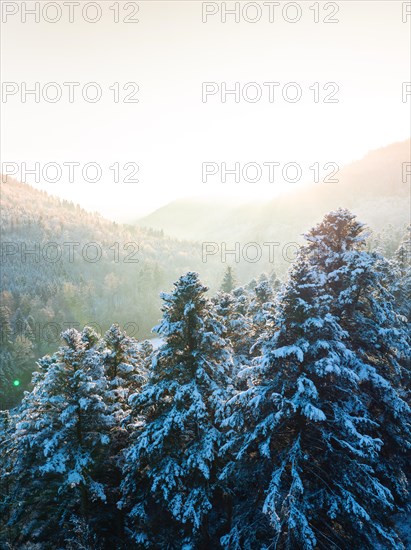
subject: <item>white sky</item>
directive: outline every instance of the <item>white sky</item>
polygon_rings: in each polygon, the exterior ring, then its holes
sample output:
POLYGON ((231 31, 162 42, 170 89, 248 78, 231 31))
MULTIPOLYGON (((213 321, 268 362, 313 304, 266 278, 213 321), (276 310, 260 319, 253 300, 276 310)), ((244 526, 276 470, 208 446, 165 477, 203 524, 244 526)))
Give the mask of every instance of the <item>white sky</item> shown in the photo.
MULTIPOLYGON (((59 2, 63 15, 58 23, 36 22, 32 16, 23 24, 20 11, 2 24, 2 80, 33 88, 35 82, 57 82, 64 91, 62 100, 54 104, 34 101, 31 95, 24 104, 19 93, 2 100, 2 161, 19 163, 17 178, 21 179, 20 163, 77 162, 99 162, 104 170, 101 181, 94 184, 85 182, 81 175, 71 184, 66 176, 59 182, 37 184, 31 176, 28 182, 80 203, 113 219, 134 219, 178 197, 199 195, 258 199, 271 196, 290 187, 291 183, 222 183, 216 176, 204 184, 201 179, 201 162, 278 162, 282 165, 293 160, 302 166, 302 181, 311 181, 313 172, 308 169, 315 162, 344 164, 362 157, 367 151, 409 138, 411 97, 406 104, 401 101, 402 83, 410 80, 410 16, 407 23, 402 22, 403 1, 339 1, 338 24, 313 23, 312 1, 300 2, 302 16, 298 23, 287 23, 280 14, 285 2, 278 6, 274 23, 268 22, 268 12, 261 2, 262 18, 258 23, 236 22, 230 17, 222 24, 220 12, 202 23, 202 1, 139 1, 138 24, 113 23, 112 1, 102 0, 102 19, 94 24, 85 22, 77 11, 73 24, 68 22, 68 10, 59 2), (253 81, 259 83, 265 93, 258 103, 220 102, 217 95, 201 103, 202 82, 226 82, 229 88, 237 81, 243 84, 253 81), (85 102, 77 88, 74 104, 67 101, 67 89, 62 83, 69 82, 97 82, 103 90, 103 100, 94 104, 85 102), (139 183, 115 183, 109 167, 115 163, 134 162, 139 165, 139 183), (337 104, 313 103, 313 92, 308 89, 314 82, 325 83, 336 82, 339 88, 337 104), (109 87, 114 83, 137 82, 139 103, 115 103, 109 87), (299 82, 304 93, 300 102, 288 104, 281 96, 282 86, 289 81, 299 82), (274 103, 269 103, 263 82, 279 82, 274 103)), ((120 1, 120 14, 130 13, 132 9, 120 1)), ((325 17, 324 2, 320 2, 320 18, 325 17)), ((29 9, 35 2, 25 2, 29 9)))

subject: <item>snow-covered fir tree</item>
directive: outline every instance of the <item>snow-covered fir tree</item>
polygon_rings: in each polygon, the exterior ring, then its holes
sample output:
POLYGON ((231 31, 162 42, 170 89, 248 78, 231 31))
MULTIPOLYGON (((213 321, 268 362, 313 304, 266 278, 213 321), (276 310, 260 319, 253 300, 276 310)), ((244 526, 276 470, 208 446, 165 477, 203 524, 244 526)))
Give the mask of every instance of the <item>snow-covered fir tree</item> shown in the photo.
POLYGON ((281 282, 276 273, 273 269, 269 274, 268 279, 268 280, 271 286, 274 291, 275 292, 279 291, 279 290, 281 286, 281 282))
POLYGON ((251 320, 248 314, 248 310, 249 304, 248 299, 248 295, 241 286, 230 293, 218 292, 212 301, 215 306, 215 312, 220 317, 225 328, 224 337, 230 344, 233 351, 233 381, 235 381, 238 369, 249 363, 251 344, 251 320))
POLYGON ((110 433, 110 441, 105 463, 101 472, 101 477, 106 490, 107 502, 111 508, 111 515, 109 519, 111 523, 110 543, 117 548, 122 548, 125 543, 124 520, 124 513, 117 507, 117 503, 121 497, 120 487, 121 481, 121 473, 124 462, 124 457, 123 453, 129 442, 129 433, 132 422, 130 417, 133 413, 128 401, 130 395, 139 392, 147 377, 147 365, 148 357, 152 354, 153 348, 150 342, 140 343, 123 332, 117 324, 113 324, 100 341, 98 347, 107 383, 107 390, 105 394, 105 401, 109 408, 114 420, 110 433))
MULTIPOLYGON (((250 387, 230 400, 225 424, 233 430, 224 451, 232 458, 225 471, 236 491, 232 528, 221 541, 226 548, 262 548, 271 545, 278 548, 376 548, 378 544, 392 548, 403 548, 394 528, 392 518, 404 481, 400 461, 393 460, 391 441, 403 439, 405 449, 409 443, 409 408, 401 397, 398 379, 381 365, 395 362, 394 351, 382 344, 378 363, 367 357, 351 329, 354 294, 356 307, 362 301, 358 294, 359 284, 353 289, 347 284, 349 272, 345 264, 349 259, 351 277, 363 275, 373 256, 360 254, 362 228, 347 211, 340 211, 325 218, 323 231, 316 228, 316 238, 310 233, 310 245, 304 249, 291 274, 289 282, 280 295, 274 331, 262 346, 262 354, 247 371, 250 387), (340 293, 337 309, 336 287, 340 293), (334 215, 344 220, 333 220, 334 215)), ((359 326, 360 314, 356 319, 356 329, 363 338, 373 325, 375 310, 364 308, 361 313, 363 327, 359 326)), ((400 330, 395 315, 379 319, 385 323, 379 337, 400 330)), ((374 278, 369 275, 367 293, 381 291, 381 297, 387 297, 374 278)), ((390 312, 390 306, 383 303, 382 308, 390 312)), ((400 350, 405 350, 402 333, 400 350)))
POLYGON ((275 293, 269 281, 265 275, 255 287, 252 294, 252 298, 249 305, 248 313, 251 320, 250 338, 251 342, 251 353, 256 356, 258 348, 258 344, 266 330, 272 330, 272 325, 274 321, 274 309, 275 293))
POLYGON ((13 479, 11 474, 13 466, 12 444, 13 436, 15 428, 13 415, 7 410, 1 410, 0 413, 0 502, 0 548, 11 548, 13 539, 12 528, 10 524, 12 506, 13 492, 13 479))
POLYGON ((117 324, 113 324, 105 334, 100 344, 101 353, 104 370, 109 386, 109 393, 120 417, 124 417, 129 411, 128 401, 129 395, 137 392, 146 379, 147 375, 147 371, 144 364, 146 358, 152 351, 152 347, 150 343, 142 349, 140 344, 135 339, 128 337, 126 333, 122 331, 117 324))
POLYGON ((411 226, 410 226, 394 255, 394 259, 390 264, 390 268, 391 289, 395 299, 398 311, 405 316, 409 324, 411 324, 411 226))
MULTIPOLYGON (((25 523, 18 539, 20 543, 28 540, 45 544, 69 544, 71 527, 81 520, 87 524, 87 529, 96 532, 103 538, 105 530, 98 513, 95 512, 95 502, 106 502, 105 488, 99 478, 104 467, 113 418, 106 403, 107 384, 103 367, 93 348, 98 339, 91 329, 85 328, 81 334, 72 328, 61 334, 66 344, 52 357, 40 364, 40 372, 34 375, 34 389, 26 395, 16 417, 16 428, 13 438, 13 467, 14 489, 12 515, 15 522, 25 523)), ((92 535, 90 543, 95 539, 92 535)))
POLYGON ((214 315, 211 302, 205 296, 207 288, 200 283, 197 273, 189 272, 178 280, 172 293, 163 295, 163 319, 155 330, 166 340, 153 359, 148 382, 139 393, 130 398, 131 405, 146 418, 142 430, 137 430, 135 439, 126 453, 123 488, 124 498, 121 504, 129 509, 129 527, 132 539, 140 546, 166 548, 200 548, 211 547, 211 539, 221 527, 223 516, 217 475, 220 461, 219 450, 224 437, 219 426, 220 410, 230 381, 228 375, 231 365, 230 348, 222 336, 224 328, 214 315))
POLYGON ((348 344, 362 364, 361 378, 362 384, 367 386, 370 397, 369 412, 379 421, 374 433, 384 442, 382 452, 386 458, 378 463, 380 473, 400 503, 406 501, 407 495, 402 467, 409 462, 411 449, 410 402, 406 403, 410 380, 411 356, 411 335, 407 321, 401 313, 386 275, 392 268, 392 264, 378 253, 366 251, 367 228, 348 210, 341 208, 326 215, 321 223, 306 234, 309 244, 303 249, 312 270, 316 270, 324 276, 324 284, 331 297, 331 311, 340 318, 340 323, 348 336, 348 344))

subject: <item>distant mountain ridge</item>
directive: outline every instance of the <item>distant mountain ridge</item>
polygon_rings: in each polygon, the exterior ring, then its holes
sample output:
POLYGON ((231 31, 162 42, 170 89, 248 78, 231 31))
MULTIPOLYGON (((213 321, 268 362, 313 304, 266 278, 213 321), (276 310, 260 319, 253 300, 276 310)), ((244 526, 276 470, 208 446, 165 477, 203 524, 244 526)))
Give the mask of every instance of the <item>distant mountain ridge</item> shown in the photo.
POLYGON ((410 221, 410 184, 402 181, 403 163, 411 162, 411 140, 405 140, 368 153, 361 159, 341 168, 335 177, 339 179, 339 183, 313 183, 286 193, 268 201, 257 201, 238 206, 225 203, 219 203, 218 199, 204 201, 199 199, 175 201, 136 221, 139 226, 164 230, 168 234, 177 237, 197 240, 262 241, 269 239, 289 241, 298 239, 301 232, 320 220, 325 212, 343 206, 351 209, 377 232, 387 226, 402 227, 410 221))

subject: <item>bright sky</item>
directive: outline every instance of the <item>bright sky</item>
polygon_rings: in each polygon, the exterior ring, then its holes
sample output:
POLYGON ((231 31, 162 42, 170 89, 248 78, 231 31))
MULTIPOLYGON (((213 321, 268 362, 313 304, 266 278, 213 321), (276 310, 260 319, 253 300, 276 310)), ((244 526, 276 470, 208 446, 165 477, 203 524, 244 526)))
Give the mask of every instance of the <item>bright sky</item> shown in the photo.
MULTIPOLYGON (((410 97, 402 103, 402 82, 410 82, 410 14, 405 24, 402 20, 405 1, 354 1, 327 2, 271 3, 271 7, 255 1, 244 13, 245 2, 239 3, 240 21, 228 14, 226 23, 222 22, 223 3, 191 1, 101 2, 41 2, 40 23, 30 14, 23 23, 23 11, 33 9, 35 2, 2 2, 2 162, 17 163, 15 178, 22 179, 22 162, 32 169, 35 163, 81 163, 74 168, 75 182, 69 182, 69 167, 62 166, 61 181, 36 183, 34 175, 25 177, 28 182, 75 201, 114 219, 134 219, 178 197, 199 195, 258 199, 272 196, 294 185, 281 176, 284 165, 293 161, 301 166, 301 183, 313 180, 314 172, 308 168, 318 161, 321 177, 332 170, 321 168, 327 163, 344 164, 362 157, 367 151, 409 138, 410 97), (234 181, 229 174, 225 183, 221 181, 222 162, 231 170, 238 161, 241 167, 250 162, 258 163, 262 170, 261 181, 234 181), (261 100, 254 102, 228 95, 224 104, 221 100, 221 87, 233 88, 236 81, 250 100, 261 90, 261 100), (100 163, 102 172, 99 183, 87 183, 80 172, 84 165, 91 162, 100 163), (93 104, 82 99, 82 88, 91 81, 99 85, 103 99, 93 104), (95 4, 102 10, 98 23, 87 22, 81 13, 86 4, 95 4), (40 102, 28 94, 22 103, 22 89, 33 89, 36 81, 40 83, 40 102), (45 101, 41 94, 53 99, 57 89, 45 84, 56 82, 63 96, 56 104, 45 101), (303 95, 297 103, 284 100, 283 92, 294 98, 297 88, 286 84, 295 81, 303 95), (134 162, 139 168, 138 183, 120 181, 133 171, 134 162), (202 101, 203 82, 215 83, 207 88, 218 92, 202 101), (322 88, 327 83, 336 83, 339 91, 329 99, 338 99, 338 103, 323 103, 324 97, 337 90, 335 84, 322 88), (274 182, 268 182, 269 163, 278 162, 274 182), (74 89, 74 103, 69 103, 69 88, 64 82, 80 82, 74 89), (209 162, 208 171, 218 171, 202 182, 202 165, 209 162), (113 102, 115 88, 109 90, 118 81, 121 102, 113 102), (115 165, 128 168, 119 172, 120 182, 115 182, 115 165), (131 94, 139 103, 123 103, 122 98, 131 94), (140 87, 135 96, 133 83, 124 91, 122 85, 132 82, 140 87), (58 17, 57 4, 62 18, 53 24, 44 20, 58 17), (123 23, 127 15, 139 23, 123 23), (323 23, 325 16, 340 22, 323 23), (274 102, 269 102, 269 91, 274 92, 274 102), (203 23, 204 9, 211 13, 203 23), (74 22, 68 21, 73 9, 74 22), (319 102, 313 100, 318 90, 319 102), (258 86, 245 86, 252 81, 258 86)), ((91 5, 85 11, 89 19, 99 16, 96 7, 91 5)), ((246 173, 249 180, 257 173, 253 164, 246 173)), ((224 2, 228 10, 234 8, 235 2, 224 2)), ((51 180, 55 173, 52 166, 47 174, 51 180)), ((89 87, 90 98, 96 89, 89 87)), ((93 168, 86 175, 93 177, 93 168)))

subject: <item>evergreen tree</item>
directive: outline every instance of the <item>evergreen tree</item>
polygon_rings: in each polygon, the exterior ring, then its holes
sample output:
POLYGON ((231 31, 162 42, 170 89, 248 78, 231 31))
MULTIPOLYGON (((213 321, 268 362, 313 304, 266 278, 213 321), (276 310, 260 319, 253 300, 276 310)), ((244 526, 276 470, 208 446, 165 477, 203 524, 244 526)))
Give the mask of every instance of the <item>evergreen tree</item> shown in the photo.
POLYGON ((125 547, 124 516, 123 511, 118 509, 117 504, 120 498, 121 471, 124 464, 123 452, 129 441, 129 428, 131 420, 132 411, 128 401, 130 395, 139 392, 143 383, 147 377, 146 361, 153 349, 149 342, 140 345, 136 340, 127 336, 125 332, 121 331, 118 325, 114 324, 107 331, 98 346, 107 381, 106 402, 109 406, 114 420, 114 424, 110 432, 110 441, 106 460, 100 466, 100 476, 106 489, 107 502, 110 509, 110 515, 108 519, 112 525, 110 541, 118 549, 125 547))
POLYGON ((13 418, 9 411, 0 411, 0 462, 1 466, 0 473, 0 548, 12 548, 11 544, 13 539, 13 535, 10 523, 12 504, 12 479, 11 474, 13 462, 12 463, 11 443, 15 427, 13 418))
POLYGON ((23 335, 18 335, 13 343, 12 351, 13 361, 13 380, 18 380, 19 386, 23 385, 27 386, 31 379, 35 364, 34 349, 32 341, 23 335))
POLYGON ((1 339, 0 341, 2 348, 9 348, 12 343, 12 330, 10 318, 10 311, 8 307, 4 305, 0 305, 0 335, 1 339))
POLYGON ((249 310, 250 298, 250 294, 246 288, 242 287, 238 287, 232 291, 235 302, 234 308, 235 314, 240 315, 247 316, 249 310))
POLYGON ((370 396, 370 413, 379 421, 374 434, 384 442, 383 450, 384 460, 378 463, 380 474, 393 492, 398 503, 404 503, 407 497, 403 468, 410 459, 411 441, 409 408, 405 402, 410 383, 411 374, 410 370, 411 344, 409 325, 397 309, 395 297, 386 275, 393 266, 378 253, 366 251, 367 228, 349 211, 341 208, 326 215, 323 221, 311 230, 306 236, 309 243, 304 250, 311 268, 322 274, 325 287, 331 298, 331 311, 340 318, 340 323, 348 336, 348 344, 362 364, 362 384, 367 385, 370 396))
POLYGON ((273 289, 267 278, 263 278, 256 286, 252 295, 252 298, 249 305, 249 309, 248 313, 251 319, 250 339, 251 345, 250 347, 253 355, 256 356, 259 342, 266 330, 271 329, 274 321, 274 300, 275 298, 273 289))
POLYGON ((128 399, 130 394, 137 392, 147 377, 147 373, 144 367, 143 363, 148 354, 152 353, 152 347, 146 345, 143 349, 135 339, 128 337, 126 333, 122 332, 117 324, 113 324, 105 334, 100 346, 104 369, 108 382, 110 395, 120 417, 124 418, 129 413, 128 399))
POLYGON ((251 322, 247 312, 249 306, 241 286, 230 293, 219 292, 212 300, 215 305, 215 312, 220 317, 225 328, 224 337, 230 344, 233 351, 233 369, 232 377, 234 382, 239 369, 248 363, 251 344, 250 336, 251 326, 251 322))
MULTIPOLYGON (((109 433, 113 420, 105 401, 107 386, 103 368, 94 349, 97 337, 89 328, 80 333, 72 328, 61 334, 67 345, 63 347, 52 357, 40 363, 40 371, 34 375, 34 390, 26 395, 17 413, 16 428, 13 438, 13 463, 14 493, 12 514, 14 522, 24 526, 17 541, 46 542, 50 544, 71 544, 71 528, 80 521, 86 524, 90 532, 104 531, 101 522, 97 530, 100 518, 95 508, 97 501, 106 502, 105 488, 96 474, 106 458, 105 449, 110 441, 109 433)), ((97 548, 94 535, 90 535, 90 544, 97 548)))
POLYGON ((406 317, 409 324, 411 323, 411 225, 407 231, 407 232, 395 253, 393 262, 391 262, 389 271, 390 277, 391 290, 395 299, 397 310, 406 317))
POLYGON ((231 266, 227 266, 223 279, 220 290, 225 293, 231 293, 235 287, 236 285, 235 277, 233 269, 231 266))
POLYGON ((396 501, 404 484, 404 476, 391 444, 395 440, 408 447, 410 410, 401 397, 398 379, 390 370, 396 363, 395 351, 391 347, 394 336, 400 352, 405 350, 404 335, 389 302, 375 303, 375 297, 388 298, 375 270, 367 271, 371 263, 378 270, 378 260, 361 250, 363 228, 347 210, 327 215, 322 226, 310 231, 308 244, 293 270, 288 284, 280 295, 274 331, 263 344, 262 354, 247 371, 251 386, 230 400, 225 424, 233 430, 224 451, 232 458, 224 473, 229 476, 236 491, 236 502, 231 531, 221 540, 226 548, 255 548, 270 544, 280 548, 375 548, 379 543, 394 548, 403 547, 392 527, 396 501), (377 317, 382 327, 378 342, 375 337, 377 317), (251 477, 257 489, 254 493, 249 483, 251 477), (377 346, 377 351, 372 353, 371 345, 377 346), (360 287, 368 296, 358 293, 360 287))
POLYGON ((275 292, 279 291, 279 290, 281 286, 281 282, 279 278, 277 276, 274 270, 272 270, 270 274, 268 279, 272 288, 274 291, 275 292))
POLYGON ((30 380, 33 368, 33 343, 25 336, 18 334, 13 341, 13 332, 10 319, 10 310, 6 305, 0 305, 0 328, 1 332, 0 361, 0 409, 6 409, 15 405, 21 398, 24 386, 30 380))
POLYGON ((189 272, 177 281, 173 293, 163 295, 163 318, 156 330, 166 341, 153 358, 148 382, 139 393, 131 397, 130 401, 137 412, 146 416, 145 425, 140 429, 136 429, 134 441, 126 453, 123 488, 124 494, 122 505, 129 508, 130 530, 133 540, 140 546, 168 548, 205 548, 211 545, 210 538, 221 526, 222 514, 216 514, 213 522, 207 523, 211 513, 217 511, 219 448, 224 438, 218 423, 222 401, 229 382, 230 355, 227 344, 222 337, 224 328, 214 316, 211 303, 205 296, 207 288, 201 284, 196 273, 189 272))
MULTIPOLYGON (((10 348, 5 347, 0 350, 0 410, 4 410, 10 408, 14 404, 16 391, 17 387, 13 385, 14 380, 14 371, 12 357, 12 353, 10 348)), ((17 380, 16 384, 18 384, 17 380)))

